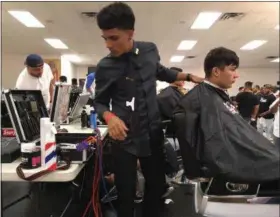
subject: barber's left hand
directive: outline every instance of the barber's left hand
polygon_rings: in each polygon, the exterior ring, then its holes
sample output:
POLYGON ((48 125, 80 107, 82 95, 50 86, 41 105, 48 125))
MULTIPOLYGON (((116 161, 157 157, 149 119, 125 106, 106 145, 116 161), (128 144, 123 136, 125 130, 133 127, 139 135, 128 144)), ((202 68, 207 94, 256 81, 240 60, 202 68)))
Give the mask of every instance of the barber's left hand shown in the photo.
POLYGON ((204 80, 204 78, 199 77, 195 75, 192 75, 191 73, 190 77, 190 81, 194 83, 198 83, 196 84, 203 82, 204 80))

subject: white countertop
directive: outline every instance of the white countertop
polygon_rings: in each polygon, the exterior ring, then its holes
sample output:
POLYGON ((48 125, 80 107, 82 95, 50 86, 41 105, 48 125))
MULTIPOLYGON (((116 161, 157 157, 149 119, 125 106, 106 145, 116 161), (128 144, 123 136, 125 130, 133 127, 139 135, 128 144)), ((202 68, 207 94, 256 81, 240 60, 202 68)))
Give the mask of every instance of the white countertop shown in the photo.
POLYGON ((279 209, 280 209, 279 205, 269 204, 246 204, 230 203, 208 202, 206 208, 204 216, 211 217, 278 217, 280 216, 279 209))
MULTIPOLYGON (((33 181, 36 182, 68 182, 74 180, 75 178, 80 172, 84 166, 84 164, 71 164, 70 168, 68 170, 60 171, 55 171, 49 174, 43 176, 33 181)), ((2 163, 1 166, 1 181, 25 181, 18 177, 18 176, 16 172, 16 169, 22 160, 18 159, 17 160, 11 163, 2 163)), ((86 128, 88 129, 82 129, 80 123, 76 123, 72 125, 63 125, 61 128, 67 129, 69 133, 76 133, 74 132, 83 133, 89 133, 93 132, 92 129, 86 128)), ((29 170, 23 170, 24 174, 27 176, 29 176, 40 171, 41 171, 41 167, 38 168, 29 170)), ((102 126, 98 128, 100 129, 102 140, 106 136, 108 132, 108 128, 106 126, 102 126)))

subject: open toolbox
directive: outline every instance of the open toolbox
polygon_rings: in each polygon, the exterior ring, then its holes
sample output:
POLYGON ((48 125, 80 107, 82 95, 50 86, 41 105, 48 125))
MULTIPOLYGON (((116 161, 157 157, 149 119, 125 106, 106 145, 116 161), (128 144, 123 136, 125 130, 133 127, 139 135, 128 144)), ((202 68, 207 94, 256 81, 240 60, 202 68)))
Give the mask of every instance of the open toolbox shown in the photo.
POLYGON ((19 144, 25 142, 38 142, 38 146, 40 143, 40 118, 49 117, 48 113, 42 94, 40 90, 15 90, 11 89, 3 91, 3 96, 11 121, 14 129, 16 133, 16 137, 19 144))

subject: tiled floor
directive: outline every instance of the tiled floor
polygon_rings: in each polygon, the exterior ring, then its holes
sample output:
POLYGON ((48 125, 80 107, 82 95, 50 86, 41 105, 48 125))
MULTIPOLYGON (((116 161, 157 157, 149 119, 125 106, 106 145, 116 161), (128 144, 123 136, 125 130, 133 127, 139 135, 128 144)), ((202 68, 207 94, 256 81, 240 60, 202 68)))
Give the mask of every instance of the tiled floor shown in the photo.
MULTIPOLYGON (((14 206, 8 209, 3 212, 3 217, 60 217, 62 211, 64 207, 65 207, 70 196, 69 191, 69 186, 66 184, 48 184, 48 186, 44 189, 40 195, 40 198, 36 197, 39 195, 33 194, 32 199, 26 199, 14 206), (40 204, 37 202, 40 201, 40 204)), ((178 188, 172 193, 171 198, 175 203, 171 205, 166 205, 164 215, 163 217, 200 217, 200 215, 195 214, 193 209, 192 196, 188 194, 189 190, 184 189, 182 187, 178 188)), ((26 183, 3 183, 2 187, 3 199, 4 205, 8 203, 12 200, 27 193, 30 186, 26 183)), ((64 217, 82 217, 83 206, 78 202, 74 201, 66 213, 64 217)), ((137 212, 136 217, 140 217, 141 209, 140 204, 137 208, 137 212)), ((104 217, 115 217, 113 213, 108 211, 104 217)), ((93 217, 93 215, 89 215, 91 216, 86 217, 93 217)))

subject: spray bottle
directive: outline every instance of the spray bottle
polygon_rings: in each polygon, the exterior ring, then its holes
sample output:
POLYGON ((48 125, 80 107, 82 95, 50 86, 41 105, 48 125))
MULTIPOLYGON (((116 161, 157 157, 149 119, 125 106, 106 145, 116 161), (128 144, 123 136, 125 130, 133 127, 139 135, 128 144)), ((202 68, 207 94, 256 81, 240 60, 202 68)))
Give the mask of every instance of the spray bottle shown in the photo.
POLYGON ((41 147, 41 165, 43 169, 52 170, 56 170, 57 164, 56 144, 55 139, 55 134, 57 133, 54 122, 50 122, 50 118, 41 118, 40 121, 40 127, 41 147))

